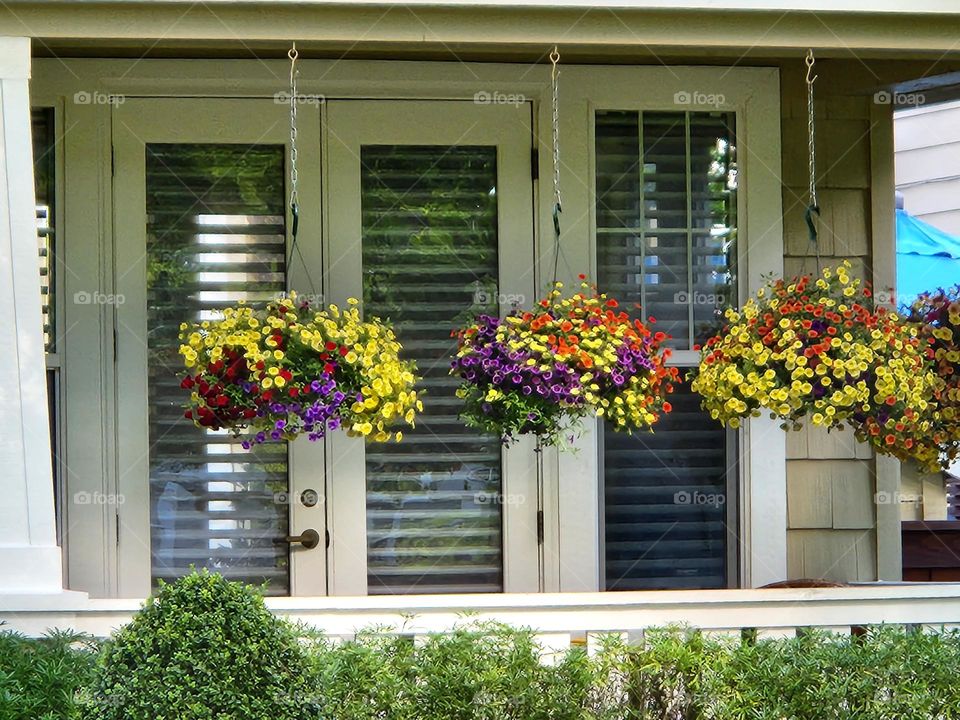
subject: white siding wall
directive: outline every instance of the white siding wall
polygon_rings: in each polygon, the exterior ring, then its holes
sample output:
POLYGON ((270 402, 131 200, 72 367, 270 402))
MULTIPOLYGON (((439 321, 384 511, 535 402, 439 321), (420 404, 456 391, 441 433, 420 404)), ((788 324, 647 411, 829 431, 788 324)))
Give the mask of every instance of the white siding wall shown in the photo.
POLYGON ((904 199, 904 209, 914 216, 948 233, 960 236, 960 101, 898 111, 895 116, 896 184, 904 199))

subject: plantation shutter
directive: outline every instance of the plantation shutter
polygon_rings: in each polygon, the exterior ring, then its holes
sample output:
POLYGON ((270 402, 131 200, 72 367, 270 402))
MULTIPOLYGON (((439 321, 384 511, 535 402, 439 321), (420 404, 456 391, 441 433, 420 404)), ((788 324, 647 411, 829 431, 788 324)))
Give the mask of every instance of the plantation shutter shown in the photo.
POLYGON ((149 144, 146 149, 148 318, 151 545, 153 579, 170 581, 189 572, 192 566, 210 568, 231 579, 254 584, 268 583, 268 594, 289 594, 288 545, 274 542, 288 533, 287 450, 285 443, 268 443, 248 451, 228 432, 199 429, 183 417, 184 393, 175 374, 183 367, 178 351, 179 323, 212 319, 224 308, 242 300, 259 304, 285 291, 284 159, 282 146, 250 146, 215 144, 149 144))
POLYGON ((502 591, 501 452, 499 438, 469 429, 457 418, 462 402, 454 396, 458 381, 447 373, 457 343, 450 333, 479 305, 496 306, 498 262, 496 147, 364 146, 361 155, 364 301, 364 314, 391 319, 404 346, 404 357, 416 360, 422 377, 424 410, 414 430, 405 430, 403 443, 366 445, 368 567, 369 594, 489 592, 502 591))
POLYGON ((726 583, 726 549, 728 540, 726 524, 727 502, 727 432, 699 408, 699 399, 684 382, 671 397, 673 412, 664 416, 652 433, 620 434, 606 428, 603 438, 606 585, 609 590, 724 587, 726 583))
MULTIPOLYGON (((733 114, 718 112, 665 112, 603 111, 596 113, 596 196, 598 279, 601 288, 644 319, 652 315, 657 321, 655 328, 673 336, 671 346, 688 351, 715 328, 717 309, 734 301, 736 212, 733 114)), ((699 399, 683 381, 670 399, 674 411, 664 416, 652 433, 619 434, 603 428, 604 539, 605 585, 610 590, 724 587, 728 583, 727 550, 736 533, 728 518, 734 495, 728 491, 728 481, 735 482, 735 468, 728 468, 730 435, 699 408, 699 399)))

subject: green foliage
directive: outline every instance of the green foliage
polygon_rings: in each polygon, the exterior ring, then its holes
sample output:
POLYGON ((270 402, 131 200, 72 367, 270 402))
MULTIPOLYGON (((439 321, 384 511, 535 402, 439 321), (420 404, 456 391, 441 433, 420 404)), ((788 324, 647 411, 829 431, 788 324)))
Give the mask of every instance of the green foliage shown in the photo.
POLYGON ((957 669, 960 665, 960 636, 955 632, 941 634, 909 633, 897 628, 876 628, 859 637, 831 635, 823 632, 811 632, 786 641, 762 641, 752 646, 742 646, 729 653, 729 661, 715 679, 719 690, 715 718, 763 718, 905 720, 960 717, 960 685, 957 681, 957 669))
POLYGON ((56 631, 41 639, 29 639, 12 632, 0 633, 0 717, 4 720, 56 720, 76 717, 75 697, 78 691, 92 682, 95 657, 95 644, 88 636, 71 632, 56 631))
POLYGON ((84 636, 62 633, 34 641, 9 633, 0 635, 0 720, 594 720, 915 720, 960 718, 960 632, 930 634, 889 627, 873 628, 858 637, 811 631, 789 639, 715 638, 694 630, 674 628, 646 632, 643 645, 628 645, 618 636, 601 637, 599 651, 589 657, 581 648, 549 654, 530 632, 492 623, 468 623, 451 633, 415 638, 383 629, 364 630, 349 642, 335 643, 305 628, 294 628, 270 615, 257 592, 203 571, 161 589, 158 596, 103 649, 95 672, 93 643, 84 636))
POLYGON ((577 650, 559 654, 548 663, 541 661, 543 652, 530 632, 488 623, 462 627, 449 634, 431 635, 415 647, 412 637, 389 635, 373 631, 359 634, 355 640, 338 646, 324 645, 315 654, 319 680, 317 697, 321 699, 321 717, 335 717, 339 720, 364 720, 383 717, 392 720, 573 720, 583 717, 594 676, 585 653, 577 650))
POLYGON ((742 642, 738 639, 710 639, 695 631, 672 630, 648 633, 644 647, 630 648, 614 643, 603 650, 604 662, 617 668, 623 680, 622 698, 604 707, 604 718, 694 720, 911 720, 960 717, 960 686, 955 673, 960 664, 960 635, 912 633, 889 627, 875 628, 858 637, 811 631, 794 638, 742 642))
POLYGON ((195 572, 170 585, 164 585, 127 626, 121 629, 107 646, 98 664, 98 680, 84 703, 86 720, 299 720, 309 716, 311 690, 303 670, 310 664, 293 628, 267 611, 258 592, 241 584, 228 582, 218 575, 205 571, 195 572))

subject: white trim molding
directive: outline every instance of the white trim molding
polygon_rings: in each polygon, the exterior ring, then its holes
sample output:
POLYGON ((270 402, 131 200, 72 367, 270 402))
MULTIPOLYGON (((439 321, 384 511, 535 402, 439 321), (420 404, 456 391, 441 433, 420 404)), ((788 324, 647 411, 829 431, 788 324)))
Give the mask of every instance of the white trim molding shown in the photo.
MULTIPOLYGON (((637 591, 610 593, 538 593, 352 597, 266 598, 266 606, 277 615, 314 628, 331 637, 352 638, 356 632, 376 626, 398 634, 417 636, 445 632, 471 622, 495 621, 531 629, 558 649, 604 633, 621 633, 636 639, 648 628, 682 625, 725 634, 739 634, 742 629, 756 629, 758 637, 792 636, 798 628, 819 628, 848 633, 852 628, 880 624, 914 625, 933 630, 956 628, 960 610, 960 583, 918 583, 914 584, 869 584, 839 588, 659 591, 637 591)), ((37 637, 55 628, 71 629, 104 638, 129 621, 143 602, 137 599, 92 599, 0 595, 0 619, 9 629, 37 637)))

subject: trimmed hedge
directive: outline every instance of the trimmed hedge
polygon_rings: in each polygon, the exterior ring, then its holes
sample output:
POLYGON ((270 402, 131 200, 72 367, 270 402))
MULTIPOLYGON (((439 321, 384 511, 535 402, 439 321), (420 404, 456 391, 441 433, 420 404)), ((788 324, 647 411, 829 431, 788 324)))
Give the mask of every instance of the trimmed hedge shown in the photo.
POLYGON ((308 656, 292 627, 265 608, 262 596, 251 588, 204 571, 188 575, 172 585, 162 585, 155 597, 148 600, 143 609, 107 643, 98 663, 96 681, 80 715, 86 720, 302 720, 310 714, 308 699, 311 689, 308 656))
POLYGON ((29 639, 12 632, 1 632, 0 637, 0 717, 4 720, 58 720, 76 717, 76 697, 79 692, 93 683, 97 645, 90 637, 72 632, 55 632, 41 639, 29 639))
POLYGON ((451 633, 417 640, 380 629, 365 630, 350 642, 334 643, 272 616, 255 591, 203 572, 162 588, 129 625, 99 650, 88 638, 66 633, 32 641, 13 634, 0 634, 0 719, 5 720, 369 720, 787 720, 912 720, 960 717, 960 633, 925 634, 892 627, 872 629, 858 637, 807 631, 796 638, 760 640, 715 639, 692 630, 672 629, 648 632, 643 646, 627 646, 616 636, 605 637, 598 652, 589 657, 581 648, 546 656, 531 632, 490 623, 468 623, 451 633))

